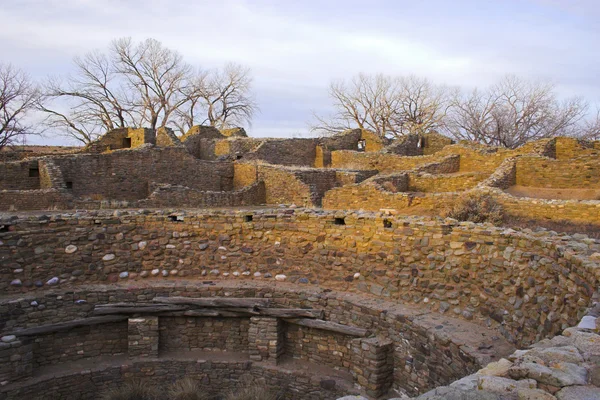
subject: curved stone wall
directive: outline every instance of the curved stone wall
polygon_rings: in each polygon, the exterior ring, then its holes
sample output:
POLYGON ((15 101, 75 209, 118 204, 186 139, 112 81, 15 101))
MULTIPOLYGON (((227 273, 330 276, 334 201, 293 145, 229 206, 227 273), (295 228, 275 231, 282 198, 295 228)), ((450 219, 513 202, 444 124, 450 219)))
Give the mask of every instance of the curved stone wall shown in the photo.
POLYGON ((166 280, 178 277, 292 282, 301 285, 309 284, 417 304, 425 308, 497 326, 510 342, 522 345, 553 335, 574 324, 589 302, 598 281, 598 258, 588 256, 599 251, 598 244, 591 240, 556 237, 548 233, 519 232, 485 225, 413 218, 405 218, 363 213, 329 213, 320 211, 281 209, 277 210, 251 210, 236 213, 224 212, 181 213, 119 212, 115 215, 101 212, 12 219, 2 222, 4 233, 0 233, 1 291, 17 292, 55 285, 75 286, 84 283, 126 280, 166 280))
MULTIPOLYGON (((369 392, 377 390, 377 386, 415 394, 442 384, 447 384, 479 368, 496 357, 508 354, 514 349, 500 338, 493 339, 494 331, 466 322, 381 300, 375 301, 368 296, 347 294, 307 287, 301 288, 283 283, 276 287, 264 283, 225 281, 209 284, 179 281, 132 286, 128 284, 90 285, 66 291, 58 289, 5 299, 0 303, 0 315, 5 324, 0 331, 4 337, 14 335, 12 351, 0 368, 0 376, 5 381, 0 393, 15 399, 47 389, 44 378, 51 371, 48 366, 60 367, 62 377, 65 381, 55 393, 60 393, 66 386, 85 394, 92 381, 97 389, 117 384, 125 377, 141 377, 150 370, 179 367, 178 372, 168 375, 169 379, 176 379, 185 371, 219 389, 218 381, 225 379, 225 387, 239 387, 238 366, 246 373, 260 375, 265 368, 273 375, 272 379, 284 379, 283 387, 290 387, 293 399, 329 399, 338 394, 351 392, 354 384, 369 392), (252 344, 256 339, 251 328, 256 321, 240 318, 157 317, 157 355, 144 360, 139 360, 137 331, 132 331, 132 321, 114 322, 76 328, 66 332, 38 332, 32 337, 31 328, 94 317, 94 306, 107 303, 149 303, 155 296, 271 298, 275 307, 319 309, 324 311, 325 320, 368 330, 372 338, 360 339, 322 329, 305 327, 286 322, 278 325, 282 351, 274 365, 265 366, 265 360, 252 361, 252 344), (233 367, 232 372, 218 371, 206 378, 206 363, 211 361, 225 363, 221 368, 233 367), (195 351, 208 349, 191 345, 191 339, 198 339, 204 344, 218 338, 222 341, 219 345, 213 343, 211 352, 198 355, 195 351), (29 374, 14 381, 14 371, 23 370, 24 363, 30 363, 29 374), (91 376, 106 374, 112 375, 112 384, 91 376), (62 346, 70 339, 72 347, 62 346), (322 383, 332 379, 339 383, 322 383), (374 356, 378 362, 368 361, 374 356)), ((166 379, 165 373, 151 372, 161 379, 166 379)))

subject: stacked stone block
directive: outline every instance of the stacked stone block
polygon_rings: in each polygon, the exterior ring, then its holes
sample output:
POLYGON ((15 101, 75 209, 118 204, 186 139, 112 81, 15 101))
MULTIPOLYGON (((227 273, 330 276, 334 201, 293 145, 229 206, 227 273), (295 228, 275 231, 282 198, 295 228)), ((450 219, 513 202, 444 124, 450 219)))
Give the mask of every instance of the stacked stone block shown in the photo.
POLYGON ((9 383, 32 376, 33 364, 33 354, 31 342, 20 340, 13 335, 8 335, 0 338, 0 385, 3 386, 9 383))
POLYGON ((249 344, 249 356, 251 360, 267 362, 271 364, 277 364, 278 358, 282 354, 284 349, 283 344, 283 332, 280 319, 271 317, 254 317, 250 318, 249 336, 248 340, 249 344))
POLYGON ((149 357, 154 358, 158 357, 159 339, 159 334, 158 330, 159 326, 159 321, 157 316, 144 316, 146 317, 132 318, 128 319, 128 354, 130 358, 143 357, 149 357))
POLYGON ((354 359, 353 372, 359 385, 361 385, 370 396, 377 397, 384 395, 389 390, 393 383, 394 377, 393 342, 389 340, 374 338, 368 338, 366 339, 356 339, 351 341, 352 358, 354 359))

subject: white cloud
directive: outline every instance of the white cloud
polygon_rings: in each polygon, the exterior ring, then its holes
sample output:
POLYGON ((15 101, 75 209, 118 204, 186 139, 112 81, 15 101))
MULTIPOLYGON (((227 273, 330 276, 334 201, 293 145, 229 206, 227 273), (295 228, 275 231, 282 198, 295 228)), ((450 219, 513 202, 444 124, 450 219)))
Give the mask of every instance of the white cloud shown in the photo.
POLYGON ((600 7, 593 0, 578 0, 569 6, 558 0, 507 1, 483 4, 477 0, 411 2, 410 7, 402 2, 378 0, 368 5, 364 2, 337 0, 319 2, 311 0, 295 3, 265 0, 183 1, 54 0, 5 0, 0 11, 3 27, 0 31, 0 50, 3 59, 21 66, 38 78, 70 70, 72 57, 95 48, 105 48, 112 39, 128 35, 138 39, 152 37, 181 52, 189 62, 205 67, 217 67, 228 61, 240 62, 253 68, 257 95, 262 111, 255 121, 253 130, 273 134, 306 131, 306 122, 311 120, 311 110, 327 109, 326 87, 331 79, 349 77, 359 72, 421 75, 449 85, 483 86, 509 72, 532 77, 539 76, 555 80, 564 94, 580 93, 593 99, 600 91, 599 56, 593 51, 599 30, 590 15, 600 15, 600 7))

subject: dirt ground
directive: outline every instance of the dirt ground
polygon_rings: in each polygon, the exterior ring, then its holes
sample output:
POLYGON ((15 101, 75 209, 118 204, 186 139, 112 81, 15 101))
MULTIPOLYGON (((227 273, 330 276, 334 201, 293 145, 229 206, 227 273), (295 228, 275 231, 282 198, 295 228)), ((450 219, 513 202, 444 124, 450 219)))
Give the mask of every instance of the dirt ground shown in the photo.
POLYGON ((561 189, 529 187, 515 185, 506 190, 506 192, 516 197, 524 197, 544 199, 569 200, 600 200, 600 188, 596 189, 571 189, 569 188, 561 189))

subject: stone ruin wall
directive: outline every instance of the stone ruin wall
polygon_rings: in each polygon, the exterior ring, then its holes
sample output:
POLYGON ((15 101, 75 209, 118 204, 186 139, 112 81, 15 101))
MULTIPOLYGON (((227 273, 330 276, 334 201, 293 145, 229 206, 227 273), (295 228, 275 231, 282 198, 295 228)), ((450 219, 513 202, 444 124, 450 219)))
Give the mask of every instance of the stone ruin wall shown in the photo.
POLYGON ((596 189, 600 188, 600 157, 571 159, 565 160, 525 156, 518 158, 516 165, 516 184, 529 187, 550 188, 566 188, 582 189, 592 188, 596 189))
POLYGON ((350 292, 362 292, 409 303, 422 304, 470 319, 481 318, 491 323, 502 322, 501 331, 514 343, 527 344, 573 325, 580 309, 588 304, 597 280, 594 268, 598 263, 577 255, 578 244, 569 252, 570 243, 549 244, 547 234, 508 234, 497 228, 467 224, 449 224, 380 216, 367 217, 357 213, 323 214, 293 211, 283 214, 253 213, 251 222, 245 214, 201 214, 183 216, 184 221, 159 215, 92 218, 50 221, 15 221, 10 231, 1 234, 0 256, 6 268, 1 272, 2 290, 12 292, 47 284, 53 278, 64 281, 101 282, 114 279, 124 272, 133 277, 165 273, 180 276, 206 276, 212 280, 236 276, 242 280, 258 276, 284 274, 291 282, 316 284, 350 292), (70 243, 80 249, 73 255, 63 251, 70 243))
MULTIPOLYGON (((0 303, 0 314, 13 316, 10 327, 1 327, 2 332, 18 332, 19 327, 32 327, 84 318, 98 304, 147 301, 157 294, 165 296, 206 297, 229 295, 239 297, 271 297, 279 306, 323 309, 327 319, 369 330, 377 337, 358 338, 322 329, 309 328, 273 318, 144 317, 77 328, 68 332, 49 332, 32 336, 19 336, 18 345, 11 347, 10 353, 23 355, 18 361, 20 367, 28 363, 30 367, 20 377, 15 375, 15 365, 3 364, 0 370, 3 379, 16 379, 14 384, 0 389, 10 399, 47 389, 46 385, 34 385, 23 380, 45 365, 64 364, 102 355, 109 348, 115 356, 129 357, 133 364, 114 374, 111 380, 95 382, 98 390, 120 383, 126 377, 145 378, 135 366, 147 357, 146 371, 162 370, 165 365, 179 366, 181 370, 168 377, 181 376, 182 371, 209 384, 206 390, 219 391, 218 383, 240 385, 240 377, 235 366, 240 361, 219 362, 224 370, 206 378, 206 365, 193 359, 177 358, 182 350, 224 351, 249 356, 251 360, 242 362, 244 373, 260 372, 266 365, 272 365, 273 374, 283 374, 281 387, 301 387, 303 382, 311 389, 307 393, 301 392, 303 398, 325 399, 357 389, 335 385, 324 386, 318 383, 328 377, 304 376, 296 371, 286 371, 285 359, 293 358, 347 373, 365 390, 377 398, 391 387, 414 394, 431 387, 449 383, 468 372, 473 372, 491 359, 457 336, 444 336, 439 330, 439 325, 450 321, 417 317, 414 310, 396 309, 386 302, 374 307, 359 296, 349 296, 334 292, 325 293, 311 288, 274 287, 267 284, 251 288, 229 286, 181 285, 165 283, 162 287, 126 288, 102 286, 55 292, 0 303), (278 341, 277 353, 254 353, 266 333, 269 342, 278 341), (153 322, 143 333, 153 344, 138 341, 139 329, 132 330, 132 324, 136 325, 153 322), (265 323, 272 324, 275 330, 260 330, 265 323), (37 301, 39 310, 31 306, 31 301, 37 301), (56 352, 51 351, 51 343, 57 343, 56 352), (97 335, 106 328, 106 337, 97 335), (77 346, 71 345, 76 335, 77 346), (138 346, 146 347, 140 354, 138 346), (71 346, 63 347, 70 340, 71 346)), ((62 382, 79 393, 88 376, 78 371, 62 382)), ((105 366, 91 369, 87 374, 99 374, 105 366)), ((511 348, 495 343, 502 354, 511 348)), ((467 324, 464 329, 474 329, 467 324)))

